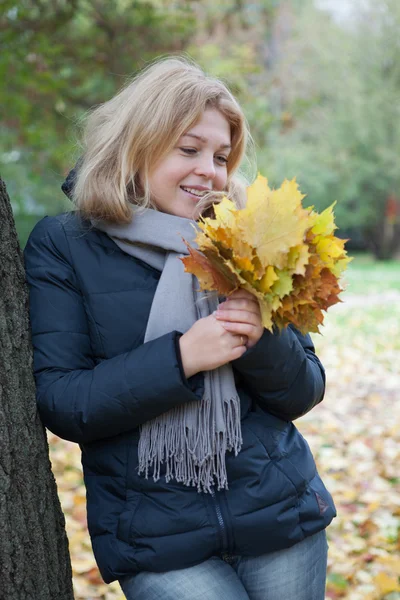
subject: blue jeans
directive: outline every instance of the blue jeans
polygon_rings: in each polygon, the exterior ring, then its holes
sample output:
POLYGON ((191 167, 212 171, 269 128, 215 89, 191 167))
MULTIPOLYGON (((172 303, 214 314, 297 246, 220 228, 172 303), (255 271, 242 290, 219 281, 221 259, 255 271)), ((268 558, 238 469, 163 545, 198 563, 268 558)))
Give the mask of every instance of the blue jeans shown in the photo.
POLYGON ((204 562, 192 567, 168 572, 144 572, 123 578, 120 583, 127 600, 324 600, 327 562, 327 544, 324 530, 287 549, 255 557, 246 557, 234 556, 224 557, 214 556, 204 562))

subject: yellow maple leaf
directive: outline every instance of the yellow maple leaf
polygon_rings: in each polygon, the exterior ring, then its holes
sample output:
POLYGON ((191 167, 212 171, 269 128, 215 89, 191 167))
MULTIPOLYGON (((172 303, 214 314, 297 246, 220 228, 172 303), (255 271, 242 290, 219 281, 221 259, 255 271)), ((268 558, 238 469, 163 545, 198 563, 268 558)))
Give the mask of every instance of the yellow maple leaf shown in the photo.
POLYGON ((308 262, 309 258, 309 250, 307 245, 304 243, 300 245, 292 247, 289 251, 287 259, 287 265, 289 269, 293 270, 293 273, 296 274, 304 275, 305 271, 305 267, 308 262))
POLYGON ((233 230, 236 228, 236 223, 235 218, 237 214, 238 210, 233 202, 226 197, 224 197, 221 202, 214 205, 215 218, 225 225, 233 230))
POLYGON ((314 235, 324 235, 324 236, 332 234, 335 229, 337 228, 334 222, 334 218, 333 209, 336 204, 336 202, 319 214, 315 212, 311 213, 311 217, 313 224, 311 230, 314 235))
POLYGON ((339 278, 347 267, 349 263, 353 260, 353 257, 352 257, 344 256, 346 257, 338 259, 331 270, 334 275, 339 278))
POLYGON ((319 237, 316 245, 317 252, 322 260, 331 271, 334 267, 337 260, 343 256, 343 251, 344 241, 332 236, 326 237, 319 237))
POLYGON ((317 251, 324 260, 327 260, 329 256, 329 258, 338 258, 343 252, 343 248, 340 240, 331 236, 327 237, 320 237, 316 243, 317 251))
POLYGON ((220 203, 214 205, 215 219, 206 218, 199 221, 199 228, 214 241, 221 241, 221 234, 231 240, 235 234, 236 224, 235 214, 237 210, 233 202, 228 199, 225 196, 220 203))
POLYGON ((254 267, 252 261, 247 257, 234 256, 234 263, 240 270, 247 271, 253 271, 254 267))
POLYGON ((257 202, 258 199, 268 195, 271 191, 268 185, 268 179, 264 176, 259 173, 256 179, 247 189, 247 201, 246 206, 252 205, 257 202))
POLYGON ((261 292, 266 293, 270 291, 271 287, 274 283, 274 282, 278 280, 278 276, 275 271, 274 267, 270 265, 267 268, 264 275, 259 282, 258 288, 261 292))
POLYGON ((290 181, 286 180, 278 190, 270 191, 265 178, 259 177, 253 185, 249 187, 246 207, 238 213, 238 226, 241 238, 254 248, 261 263, 265 268, 270 265, 283 269, 286 265, 287 252, 290 248, 301 244, 309 227, 309 214, 301 205, 301 201, 304 196, 300 192, 295 180, 290 181))

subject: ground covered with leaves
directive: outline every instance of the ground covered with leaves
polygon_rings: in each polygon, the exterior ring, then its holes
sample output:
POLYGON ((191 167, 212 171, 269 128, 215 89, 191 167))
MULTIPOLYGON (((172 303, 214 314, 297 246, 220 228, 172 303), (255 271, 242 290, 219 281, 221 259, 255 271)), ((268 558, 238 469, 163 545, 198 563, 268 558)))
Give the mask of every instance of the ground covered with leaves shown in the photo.
MULTIPOLYGON (((327 392, 323 403, 296 423, 308 441, 315 455, 319 470, 336 503, 338 515, 328 529, 329 559, 326 598, 352 600, 400 600, 400 294, 400 263, 375 264, 358 257, 350 266, 347 277, 348 287, 341 304, 331 308, 325 322, 322 335, 314 335, 313 339, 327 372, 327 392)), ((105 585, 100 578, 92 553, 86 526, 85 505, 85 492, 82 480, 79 448, 74 444, 60 440, 49 433, 51 458, 66 519, 74 577, 75 600, 124 600, 118 584, 105 585)))

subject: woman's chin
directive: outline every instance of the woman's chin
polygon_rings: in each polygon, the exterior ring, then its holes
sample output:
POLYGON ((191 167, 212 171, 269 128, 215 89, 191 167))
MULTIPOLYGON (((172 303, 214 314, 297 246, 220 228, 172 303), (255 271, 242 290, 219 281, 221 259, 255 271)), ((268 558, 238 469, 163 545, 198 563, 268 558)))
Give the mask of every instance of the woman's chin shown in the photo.
POLYGON ((188 209, 186 210, 180 211, 180 214, 176 216, 178 216, 192 220, 198 220, 200 216, 201 213, 202 212, 196 209, 188 209))

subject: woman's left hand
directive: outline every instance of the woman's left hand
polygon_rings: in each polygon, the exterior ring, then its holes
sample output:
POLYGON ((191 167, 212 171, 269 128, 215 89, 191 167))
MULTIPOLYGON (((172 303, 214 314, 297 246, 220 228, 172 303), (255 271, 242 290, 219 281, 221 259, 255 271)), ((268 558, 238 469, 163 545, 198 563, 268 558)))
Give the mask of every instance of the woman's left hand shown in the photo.
POLYGON ((214 314, 216 318, 224 327, 229 332, 241 335, 247 339, 246 345, 248 349, 256 344, 262 336, 264 329, 261 319, 261 314, 259 304, 255 296, 246 290, 241 289, 232 293, 224 302, 219 305, 218 309, 214 314))

